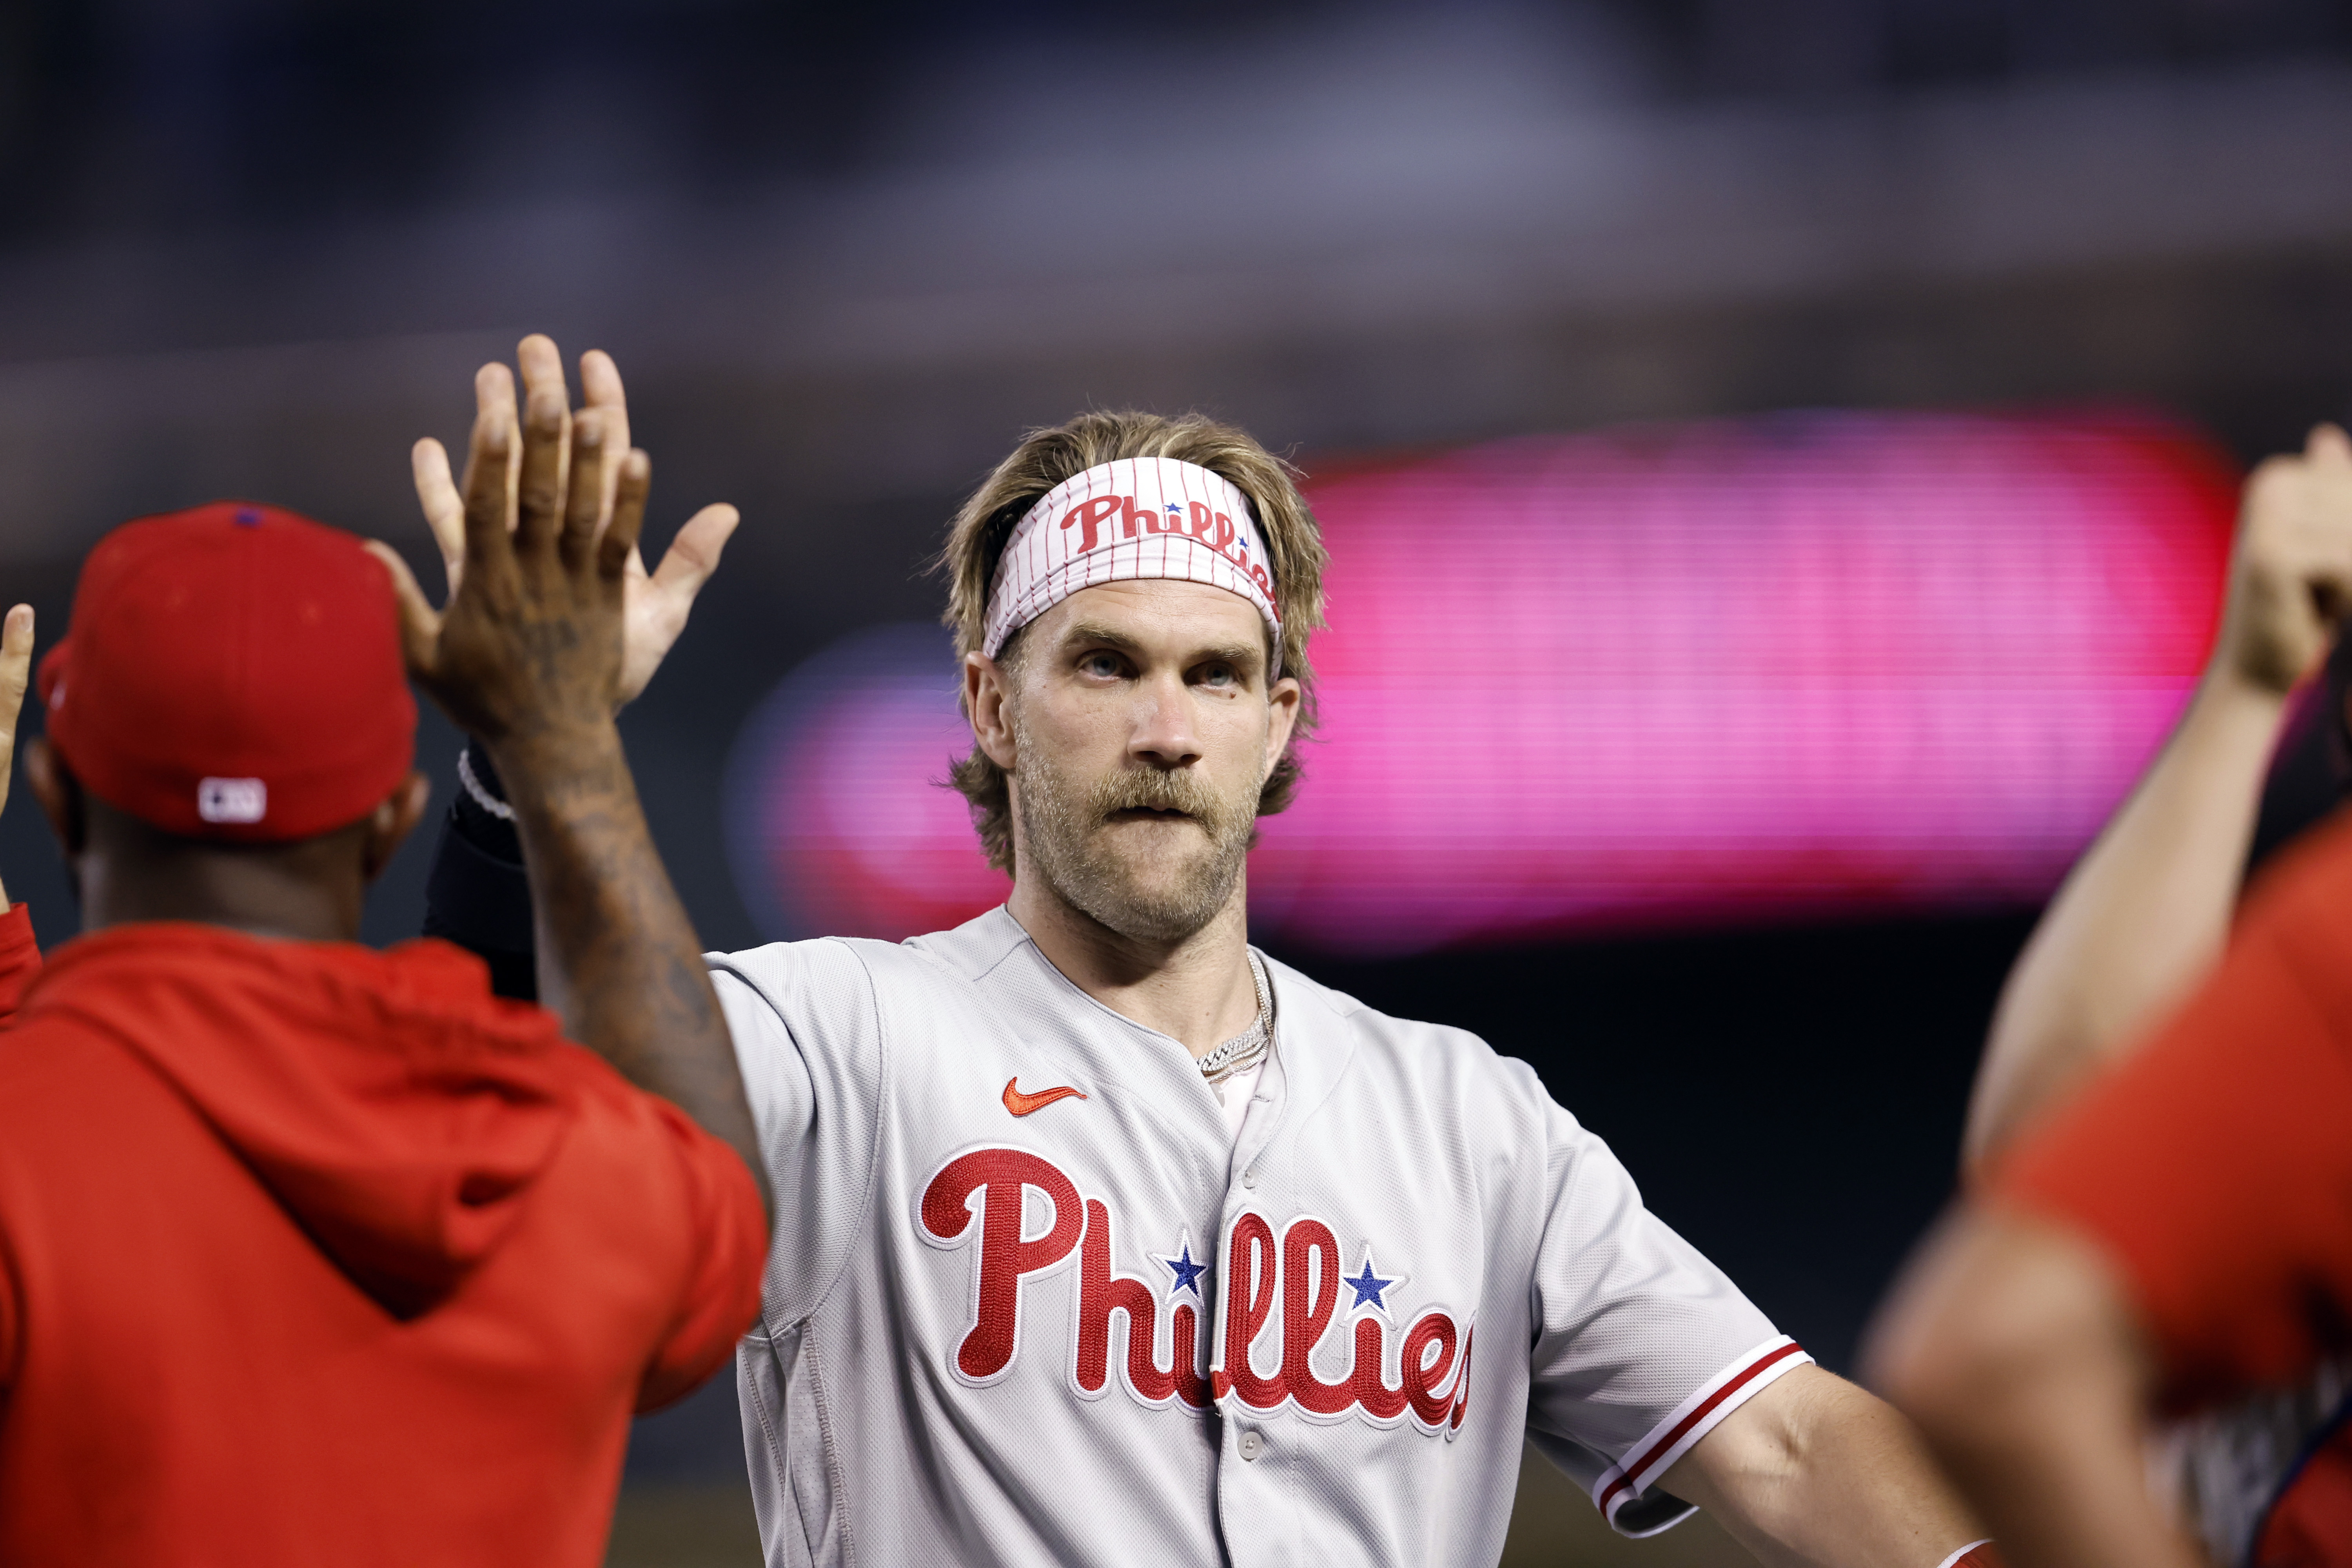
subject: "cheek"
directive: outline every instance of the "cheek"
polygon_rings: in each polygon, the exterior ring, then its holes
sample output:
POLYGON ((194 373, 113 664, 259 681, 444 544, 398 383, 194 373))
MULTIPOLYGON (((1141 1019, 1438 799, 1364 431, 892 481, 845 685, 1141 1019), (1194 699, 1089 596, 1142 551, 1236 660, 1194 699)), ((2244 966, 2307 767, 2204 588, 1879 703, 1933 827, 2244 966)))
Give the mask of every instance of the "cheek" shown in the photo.
POLYGON ((1271 713, 1266 703, 1244 697, 1233 700, 1203 700, 1197 726, 1207 753, 1218 772, 1254 776, 1265 767, 1271 713))
POLYGON ((1128 704, 1114 694, 1063 688, 1024 695, 1022 718, 1032 742, 1045 749, 1065 769, 1120 754, 1134 723, 1128 704))

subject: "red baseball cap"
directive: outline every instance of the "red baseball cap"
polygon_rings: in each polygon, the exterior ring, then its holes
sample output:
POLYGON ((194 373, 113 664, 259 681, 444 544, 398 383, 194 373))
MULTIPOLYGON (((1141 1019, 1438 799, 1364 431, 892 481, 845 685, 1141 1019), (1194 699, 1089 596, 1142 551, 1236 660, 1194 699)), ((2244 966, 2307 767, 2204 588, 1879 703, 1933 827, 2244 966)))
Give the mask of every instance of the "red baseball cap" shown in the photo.
POLYGON ((413 763, 416 710, 404 677, 394 595, 385 568, 352 535, 274 507, 226 501, 121 524, 91 551, 79 578, 68 634, 42 661, 37 678, 49 740, 81 783, 105 802, 172 834, 238 842, 286 842, 316 836, 359 820, 388 795, 413 763))

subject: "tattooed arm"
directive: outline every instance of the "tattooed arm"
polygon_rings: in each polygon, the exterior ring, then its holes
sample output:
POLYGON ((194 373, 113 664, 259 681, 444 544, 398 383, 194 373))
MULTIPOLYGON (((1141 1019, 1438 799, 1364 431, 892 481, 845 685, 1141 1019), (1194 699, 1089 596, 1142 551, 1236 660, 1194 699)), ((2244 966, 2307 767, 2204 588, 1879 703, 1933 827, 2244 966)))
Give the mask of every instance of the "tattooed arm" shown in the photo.
MULTIPOLYGON (((485 744, 476 738, 459 753, 460 787, 453 795, 427 884, 425 932, 473 951, 488 964, 497 994, 525 1000, 538 999, 531 901, 518 831, 497 769, 485 744)), ((740 519, 731 505, 702 507, 680 528, 656 567, 648 573, 639 551, 631 549, 624 569, 621 702, 640 694, 684 629, 696 598, 715 570, 740 519)), ((415 491, 453 595, 462 578, 466 554, 465 502, 441 443, 429 437, 417 442, 411 456, 415 491)), ((578 362, 585 415, 595 416, 608 453, 627 450, 628 413, 623 382, 611 356, 591 350, 578 362)), ((521 343, 517 360, 526 398, 544 389, 562 395, 563 367, 552 342, 536 334, 521 343)), ((603 502, 609 510, 618 483, 618 465, 607 463, 603 502)))
POLYGON ((511 374, 494 363, 477 377, 478 412, 463 491, 465 568, 446 613, 435 613, 395 553, 377 544, 401 594, 404 638, 412 672, 458 724, 485 742, 502 776, 530 875, 542 995, 562 1014, 571 1036, 604 1056, 635 1084, 670 1100, 744 1157, 767 1204, 769 1192, 730 1040, 690 924, 654 847, 613 719, 622 689, 625 581, 643 517, 650 470, 642 451, 621 454, 610 523, 604 520, 606 421, 596 408, 572 419, 561 386, 535 385, 518 430, 511 374))

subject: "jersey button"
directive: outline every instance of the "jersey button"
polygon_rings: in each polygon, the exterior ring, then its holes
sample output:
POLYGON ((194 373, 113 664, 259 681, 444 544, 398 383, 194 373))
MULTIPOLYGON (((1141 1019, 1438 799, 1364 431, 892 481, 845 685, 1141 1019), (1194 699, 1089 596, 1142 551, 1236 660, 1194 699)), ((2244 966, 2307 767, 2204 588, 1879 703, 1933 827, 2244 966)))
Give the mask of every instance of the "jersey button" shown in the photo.
POLYGON ((1254 1461, 1261 1456, 1265 1447, 1265 1439, 1259 1431, 1254 1430, 1244 1430, 1239 1436, 1237 1448, 1241 1458, 1245 1461, 1254 1461))
POLYGON ((1245 1189, 1255 1190, 1258 1184, 1258 1177, 1255 1168, 1245 1169, 1242 1178, 1242 1184, 1245 1189))

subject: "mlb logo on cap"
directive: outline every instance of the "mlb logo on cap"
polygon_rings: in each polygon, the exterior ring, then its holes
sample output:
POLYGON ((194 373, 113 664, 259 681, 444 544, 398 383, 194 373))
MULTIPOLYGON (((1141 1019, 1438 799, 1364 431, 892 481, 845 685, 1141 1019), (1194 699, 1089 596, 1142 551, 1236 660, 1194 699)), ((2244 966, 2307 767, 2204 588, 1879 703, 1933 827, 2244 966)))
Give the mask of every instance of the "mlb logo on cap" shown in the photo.
POLYGON ((199 781, 197 812, 205 822, 217 824, 246 824, 260 822, 267 815, 267 789, 263 780, 256 778, 233 779, 208 777, 199 781))
POLYGON ((270 506, 221 502, 122 524, 94 548, 80 575, 68 635, 43 660, 39 676, 50 742, 81 784, 105 804, 179 836, 251 842, 288 842, 337 829, 364 817, 396 787, 412 763, 415 711, 401 658, 395 600, 387 573, 354 536, 270 506))

